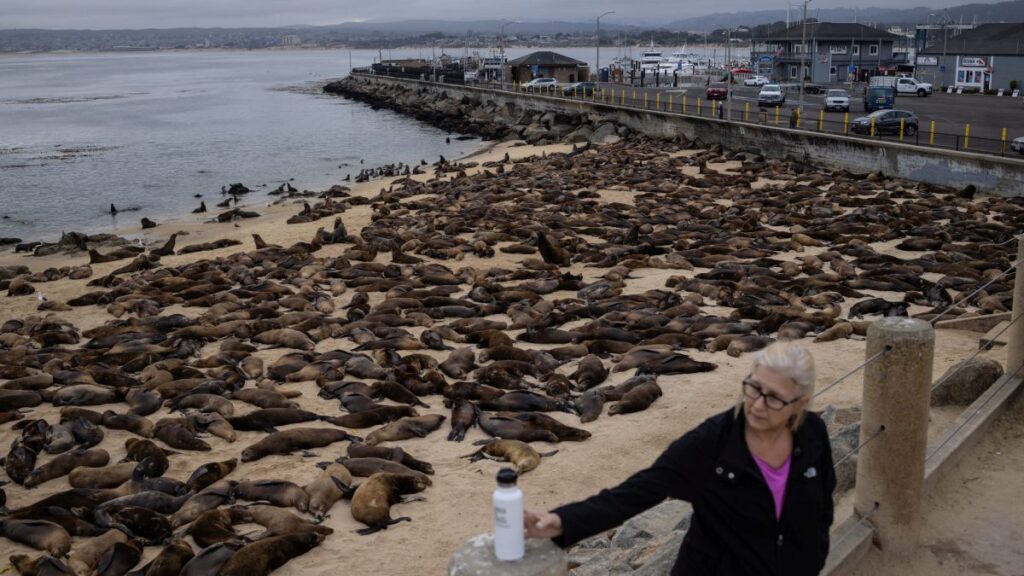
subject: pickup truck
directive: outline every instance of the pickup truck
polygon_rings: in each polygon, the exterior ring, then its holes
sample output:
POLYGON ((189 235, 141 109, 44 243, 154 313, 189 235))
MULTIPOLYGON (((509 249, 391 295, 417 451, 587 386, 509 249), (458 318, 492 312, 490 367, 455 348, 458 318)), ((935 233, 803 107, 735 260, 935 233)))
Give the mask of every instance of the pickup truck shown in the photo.
POLYGON ((869 79, 869 87, 885 86, 893 88, 896 94, 916 94, 921 97, 926 97, 933 92, 932 84, 919 81, 910 77, 876 76, 869 79))

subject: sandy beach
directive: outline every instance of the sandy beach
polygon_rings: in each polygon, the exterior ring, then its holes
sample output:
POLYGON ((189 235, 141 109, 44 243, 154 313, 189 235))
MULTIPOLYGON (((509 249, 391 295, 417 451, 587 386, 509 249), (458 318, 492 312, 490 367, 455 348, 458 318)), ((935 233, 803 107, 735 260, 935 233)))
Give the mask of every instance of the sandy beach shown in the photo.
MULTIPOLYGON (((425 501, 396 505, 391 516, 409 516, 413 520, 366 537, 353 532, 363 526, 351 517, 346 501, 337 503, 323 524, 335 530, 320 546, 283 566, 276 574, 369 576, 443 573, 453 550, 468 538, 491 529, 491 493, 500 464, 486 460, 474 463, 460 457, 475 451, 472 442, 489 437, 478 428, 471 429, 463 443, 447 442, 448 424, 426 438, 402 441, 400 445, 416 458, 432 463, 436 471, 425 501)), ((593 433, 587 442, 537 443, 538 451, 559 450, 519 480, 529 508, 544 509, 579 499, 616 484, 651 462, 670 442, 710 416, 732 406, 752 360, 749 354, 736 358, 721 352, 689 351, 693 358, 719 364, 715 371, 697 374, 662 376, 657 380, 665 395, 644 412, 618 416, 605 416, 585 425, 573 414, 553 413, 559 420, 593 433)), ((202 215, 186 215, 149 230, 134 230, 124 236, 153 247, 161 245, 172 232, 188 232, 178 238, 178 247, 226 238, 240 240, 244 245, 161 259, 162 266, 174 266, 253 249, 252 233, 259 233, 266 242, 284 246, 312 238, 319 227, 331 228, 333 216, 305 224, 286 225, 284 221, 302 208, 302 198, 268 206, 273 199, 260 190, 243 199, 243 207, 258 212, 260 217, 227 223, 210 223, 218 209, 202 215)), ((229 479, 283 479, 303 485, 317 477, 316 463, 343 455, 344 443, 314 450, 316 457, 274 456, 239 466, 229 479)), ((827 385, 864 361, 865 342, 857 337, 809 345, 818 362, 818 387, 827 385)), ((241 431, 233 444, 216 437, 206 438, 214 450, 172 457, 167 476, 183 480, 201 463, 231 459, 264 434, 241 431)), ((979 334, 965 331, 937 330, 933 376, 940 377, 948 367, 977 350, 979 334)), ((570 151, 568 144, 538 147, 506 143, 490 146, 459 161, 479 163, 570 151)), ((26 265, 35 273, 50 267, 86 264, 87 255, 32 257, 6 249, 0 252, 0 265, 26 265)), ((624 295, 664 288, 669 276, 702 272, 639 267, 626 281, 624 295)), ((815 401, 814 409, 859 405, 863 378, 860 372, 815 401)), ((341 414, 336 400, 319 399, 315 382, 283 383, 282 389, 302 392, 296 400, 303 409, 330 415, 341 414)), ((31 490, 7 485, 8 507, 15 508, 68 488, 65 477, 31 490)), ((84 330, 115 320, 103 307, 88 306, 55 313, 84 330)), ((62 280, 34 285, 49 300, 64 301, 88 291, 87 280, 62 280)), ((518 267, 526 256, 497 252, 492 259, 468 255, 460 261, 441 262, 450 267, 518 267)), ((0 296, 0 320, 36 315, 37 294, 18 297, 0 296)), ((340 214, 352 235, 371 222, 373 207, 365 203, 340 214)), ((122 459, 127 432, 107 430, 103 446, 115 461, 122 459)), ((350 185, 352 195, 371 197, 390 186, 394 178, 350 185)), ((957 408, 933 409, 930 435, 935 435, 959 413, 957 408)), ((600 190, 600 203, 631 203, 635 190, 600 190)), ((591 283, 608 270, 574 262, 568 270, 591 283)), ((330 339, 317 342, 316 352, 356 347, 352 340, 330 339)), ((879 253, 908 258, 920 255, 895 249, 896 241, 873 243, 879 253)), ((31 417, 57 422, 60 410, 46 403, 33 411, 31 417)), ((0 540, 0 556, 37 552, 7 540, 0 540)), ((420 412, 450 415, 439 395, 422 398, 431 407, 420 412)), ((824 251, 826 247, 808 247, 802 252, 781 253, 773 257, 793 260, 824 251)), ((129 261, 94 264, 92 278, 101 277, 129 261)), ((160 313, 197 316, 206 310, 173 305, 160 313)), ((851 512, 850 493, 839 500, 836 514, 837 524, 851 512)), ((7 446, 19 435, 8 425, 0 427, 0 445, 7 446)), ((257 353, 268 364, 288 351, 268 348, 257 353)), ((316 257, 339 256, 346 246, 329 245, 317 252, 316 257)), ((724 173, 738 168, 739 162, 709 164, 707 168, 724 173)), ((608 383, 617 384, 633 375, 633 371, 613 373, 608 383)), ((339 311, 356 292, 351 290, 334 299, 339 311)), ((898 299, 899 293, 865 290, 866 295, 898 299)), ((997 349, 982 355, 1004 362, 1005 351, 997 349)), ((702 313, 728 313, 729 309, 707 305, 702 313)), ((382 301, 384 293, 370 292, 370 305, 382 301)), ((574 297, 572 292, 555 292, 546 299, 574 297)), ((199 353, 202 357, 218 351, 214 342, 199 353)), ((258 530, 259 526, 237 526, 239 534, 258 530)), ((448 352, 422 351, 443 361, 448 352)), ((559 373, 571 373, 575 361, 558 368, 559 373)), ((544 349, 553 345, 519 344, 526 349, 544 349)), ((147 547, 145 559, 153 558, 160 548, 147 547)), ((236 414, 253 408, 236 401, 236 414)), ((928 308, 912 304, 910 314, 924 312, 928 308)), ((857 300, 848 298, 842 305, 845 313, 857 300)), ((468 178, 484 169, 480 166, 466 170, 468 178)), ((376 262, 389 262, 387 253, 381 253, 376 262)), ((170 414, 165 407, 151 420, 170 414)), ((97 410, 124 408, 113 406, 90 407, 97 410)), ((418 335, 424 328, 412 327, 408 330, 418 335)), ((944 512, 950 519, 957 514, 955 509, 944 512)), ((39 464, 52 457, 41 456, 39 464)))

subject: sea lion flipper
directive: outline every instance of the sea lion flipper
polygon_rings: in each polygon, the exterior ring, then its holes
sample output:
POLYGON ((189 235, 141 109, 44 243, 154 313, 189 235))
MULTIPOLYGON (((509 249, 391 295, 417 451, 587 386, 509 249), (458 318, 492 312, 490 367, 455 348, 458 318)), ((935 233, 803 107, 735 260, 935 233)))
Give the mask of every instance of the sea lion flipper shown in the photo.
POLYGON ((271 425, 268 425, 263 428, 263 432, 269 434, 275 433, 279 431, 277 428, 271 425))
POLYGON ((556 449, 556 450, 550 452, 544 453, 539 453, 540 458, 541 457, 549 457, 553 456, 559 452, 560 451, 556 449))

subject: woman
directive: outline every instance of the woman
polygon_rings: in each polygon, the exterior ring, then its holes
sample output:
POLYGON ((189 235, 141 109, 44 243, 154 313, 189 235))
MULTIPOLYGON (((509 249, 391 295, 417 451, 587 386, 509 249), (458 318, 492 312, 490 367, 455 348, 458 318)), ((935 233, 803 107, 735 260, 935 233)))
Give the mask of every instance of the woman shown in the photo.
POLYGON ((682 542, 672 575, 773 575, 798 576, 818 574, 824 565, 829 549, 829 529, 833 520, 834 471, 826 427, 817 415, 806 411, 814 390, 815 372, 813 359, 807 349, 795 343, 776 343, 761 351, 754 359, 752 371, 742 384, 742 398, 736 407, 712 417, 671 444, 651 467, 636 474, 623 483, 580 502, 564 506, 544 514, 526 511, 524 518, 528 538, 551 538, 562 548, 614 527, 669 497, 691 502, 694 510, 691 525, 682 542))

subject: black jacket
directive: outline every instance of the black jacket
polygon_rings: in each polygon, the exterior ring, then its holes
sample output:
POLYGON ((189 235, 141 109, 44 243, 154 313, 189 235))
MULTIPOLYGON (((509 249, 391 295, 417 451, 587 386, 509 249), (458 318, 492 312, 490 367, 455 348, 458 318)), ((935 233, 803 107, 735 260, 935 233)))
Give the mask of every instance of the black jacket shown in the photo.
POLYGON ((776 520, 773 497, 745 442, 743 411, 735 418, 731 409, 709 419, 671 444, 649 469, 638 472, 623 483, 583 501, 553 510, 562 519, 563 535, 553 541, 562 548, 614 527, 669 497, 693 503, 692 523, 683 541, 671 575, 788 576, 817 575, 823 567, 829 550, 829 530, 833 520, 832 495, 836 482, 826 426, 816 414, 808 412, 804 422, 794 434, 792 460, 780 520, 776 520))

